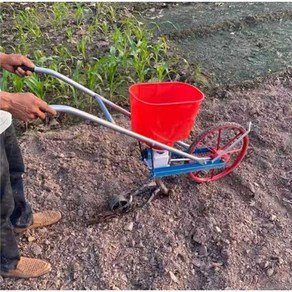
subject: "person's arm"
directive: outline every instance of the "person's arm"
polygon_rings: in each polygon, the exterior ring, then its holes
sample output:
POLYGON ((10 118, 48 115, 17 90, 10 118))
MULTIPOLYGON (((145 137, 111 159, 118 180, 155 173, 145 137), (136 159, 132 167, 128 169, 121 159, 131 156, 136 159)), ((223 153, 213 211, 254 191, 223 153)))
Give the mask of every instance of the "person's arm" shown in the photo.
POLYGON ((0 109, 10 112, 12 116, 23 121, 26 121, 37 118, 42 118, 43 120, 46 116, 46 112, 53 115, 56 115, 56 111, 48 106, 46 102, 40 99, 31 93, 18 93, 0 92, 0 109))
POLYGON ((0 67, 12 73, 16 74, 21 77, 29 76, 33 73, 29 71, 25 71, 19 67, 15 70, 14 66, 19 66, 24 65, 28 67, 33 68, 35 67, 34 63, 26 57, 22 55, 18 54, 10 54, 0 53, 0 67))
MULTIPOLYGON (((46 102, 35 96, 34 94, 26 92, 27 93, 18 93, 0 92, 0 109, 10 112, 14 117, 21 120, 26 121, 37 118, 45 119, 46 113, 56 115, 56 111, 48 106, 46 102)), ((27 57, 17 54, 10 54, 0 53, 0 67, 12 73, 14 73, 21 77, 32 75, 32 72, 23 70, 19 67, 15 70, 14 66, 19 66, 24 65, 33 69, 36 66, 27 57)))

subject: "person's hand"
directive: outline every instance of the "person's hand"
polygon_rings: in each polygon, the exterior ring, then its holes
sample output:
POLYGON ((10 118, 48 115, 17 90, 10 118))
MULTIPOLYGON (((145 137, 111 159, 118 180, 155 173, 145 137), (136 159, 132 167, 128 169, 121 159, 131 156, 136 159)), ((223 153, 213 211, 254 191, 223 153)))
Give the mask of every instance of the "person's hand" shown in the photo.
POLYGON ((20 120, 25 121, 31 120, 37 118, 45 119, 46 113, 56 115, 56 111, 50 107, 48 105, 46 102, 40 99, 31 93, 12 93, 2 92, 1 94, 3 97, 3 106, 5 102, 6 108, 2 107, 13 115, 12 116, 20 120))
POLYGON ((26 57, 22 55, 18 54, 8 54, 0 53, 0 66, 4 69, 12 73, 14 73, 21 77, 29 76, 33 75, 31 71, 25 71, 19 67, 17 67, 17 69, 14 68, 14 66, 19 66, 24 65, 30 68, 34 68, 35 66, 33 62, 26 57))

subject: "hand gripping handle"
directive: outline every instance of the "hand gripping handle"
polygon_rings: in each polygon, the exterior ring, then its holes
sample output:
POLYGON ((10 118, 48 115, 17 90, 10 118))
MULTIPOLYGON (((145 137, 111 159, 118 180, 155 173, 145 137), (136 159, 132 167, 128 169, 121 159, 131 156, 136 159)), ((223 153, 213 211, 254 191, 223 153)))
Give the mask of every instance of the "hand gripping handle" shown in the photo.
POLYGON ((13 66, 14 70, 18 70, 16 69, 20 68, 25 71, 29 71, 34 72, 34 68, 33 67, 29 67, 24 65, 15 65, 13 66))

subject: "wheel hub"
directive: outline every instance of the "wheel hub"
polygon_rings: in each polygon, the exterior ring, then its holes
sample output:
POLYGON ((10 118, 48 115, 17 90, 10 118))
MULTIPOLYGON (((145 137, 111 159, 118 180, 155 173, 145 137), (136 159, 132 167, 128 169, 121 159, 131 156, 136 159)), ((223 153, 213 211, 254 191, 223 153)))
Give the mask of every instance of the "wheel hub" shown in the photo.
MULTIPOLYGON (((212 148, 211 150, 213 154, 212 156, 211 154, 211 158, 213 159, 215 158, 223 152, 225 150, 220 150, 219 148, 219 150, 212 148)), ((226 153, 224 154, 219 158, 226 163, 230 160, 230 155, 229 155, 226 153)))

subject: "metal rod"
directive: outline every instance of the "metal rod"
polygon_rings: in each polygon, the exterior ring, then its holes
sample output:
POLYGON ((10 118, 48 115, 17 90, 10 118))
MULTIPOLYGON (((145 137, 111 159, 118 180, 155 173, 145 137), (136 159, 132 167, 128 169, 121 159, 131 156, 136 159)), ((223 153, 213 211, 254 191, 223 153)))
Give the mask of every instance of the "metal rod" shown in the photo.
POLYGON ((190 145, 182 141, 177 141, 176 144, 185 148, 186 149, 187 149, 191 146, 190 145))
POLYGON ((202 164, 210 159, 202 157, 198 157, 184 152, 164 144, 147 137, 146 137, 135 132, 131 131, 112 123, 83 111, 77 109, 69 106, 61 105, 50 105, 51 107, 57 111, 69 113, 85 119, 92 120, 90 121, 96 122, 104 126, 142 141, 157 147, 164 149, 177 154, 183 157, 185 157, 202 164))
MULTIPOLYGON (((61 74, 60 73, 50 69, 39 67, 35 67, 33 72, 47 74, 55 77, 71 85, 89 95, 97 99, 98 102, 98 98, 116 110, 122 113, 127 116, 131 116, 130 112, 110 101, 98 94, 94 92, 80 84, 65 76, 61 74)), ((106 110, 110 116, 110 114, 106 108, 106 110)))
POLYGON ((220 158, 226 153, 233 147, 241 141, 244 137, 248 135, 251 129, 251 122, 249 122, 248 129, 248 130, 235 141, 228 147, 223 151, 216 156, 212 161, 212 163, 214 162, 220 158))
POLYGON ((174 158, 176 159, 171 159, 170 162, 177 162, 184 161, 188 161, 191 159, 185 158, 174 158))

